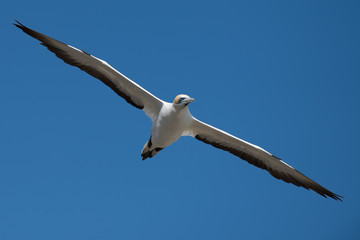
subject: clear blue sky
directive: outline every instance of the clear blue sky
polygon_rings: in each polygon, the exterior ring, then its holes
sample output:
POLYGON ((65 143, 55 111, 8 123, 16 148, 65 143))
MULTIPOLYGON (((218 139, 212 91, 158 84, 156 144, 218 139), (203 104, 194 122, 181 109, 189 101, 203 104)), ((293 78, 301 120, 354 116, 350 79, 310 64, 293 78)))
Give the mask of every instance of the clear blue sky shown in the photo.
POLYGON ((0 240, 120 239, 360 239, 359 141, 360 103, 360 27, 360 1, 88 1, 18 1, 2 2, 0 18, 1 35, 0 128, 0 240), (195 98, 190 110, 197 118, 262 147, 279 157, 332 191, 346 197, 342 203, 277 180, 267 173, 229 154, 191 138, 183 138, 151 159, 141 162, 140 153, 150 134, 151 123, 144 113, 128 104, 98 80, 64 63, 34 40, 12 25, 14 18, 36 30, 86 51, 104 60, 160 98, 171 102, 178 93, 185 93, 195 98))

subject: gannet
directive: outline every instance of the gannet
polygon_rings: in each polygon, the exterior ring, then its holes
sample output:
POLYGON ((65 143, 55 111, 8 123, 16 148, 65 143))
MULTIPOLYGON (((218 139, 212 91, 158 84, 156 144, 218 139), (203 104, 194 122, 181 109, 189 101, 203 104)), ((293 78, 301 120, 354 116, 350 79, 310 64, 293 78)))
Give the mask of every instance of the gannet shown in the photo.
POLYGON ((136 108, 143 110, 148 117, 152 120, 152 124, 150 137, 144 146, 141 153, 142 160, 153 157, 166 147, 177 141, 182 136, 191 136, 198 140, 231 153, 236 156, 259 168, 267 170, 270 174, 276 178, 303 188, 312 190, 324 197, 330 197, 336 200, 342 201, 342 196, 336 194, 328 190, 304 175, 282 160, 263 149, 203 122, 192 116, 189 110, 189 104, 195 100, 184 93, 177 95, 172 103, 161 100, 116 70, 106 62, 88 53, 44 35, 29 28, 16 21, 14 25, 30 36, 38 40, 49 50, 66 63, 79 68, 101 81, 108 86, 116 93, 136 108))

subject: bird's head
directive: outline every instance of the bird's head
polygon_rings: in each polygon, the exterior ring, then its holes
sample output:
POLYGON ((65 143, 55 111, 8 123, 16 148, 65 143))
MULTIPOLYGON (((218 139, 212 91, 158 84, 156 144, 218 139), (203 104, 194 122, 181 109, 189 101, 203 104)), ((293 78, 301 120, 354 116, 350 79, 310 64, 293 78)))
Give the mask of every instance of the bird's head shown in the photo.
POLYGON ((189 96, 184 94, 181 94, 176 96, 173 102, 174 105, 180 107, 185 107, 189 105, 190 103, 194 101, 194 99, 190 97, 189 96))

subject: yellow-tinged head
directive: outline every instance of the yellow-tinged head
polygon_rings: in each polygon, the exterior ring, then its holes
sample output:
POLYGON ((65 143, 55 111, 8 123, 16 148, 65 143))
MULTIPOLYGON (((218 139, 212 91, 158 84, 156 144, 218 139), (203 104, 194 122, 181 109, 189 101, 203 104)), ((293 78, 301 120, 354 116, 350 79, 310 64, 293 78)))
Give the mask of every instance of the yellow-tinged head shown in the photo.
POLYGON ((190 103, 194 101, 195 100, 187 95, 183 94, 180 94, 176 96, 173 102, 174 105, 182 106, 186 106, 190 104, 190 103))

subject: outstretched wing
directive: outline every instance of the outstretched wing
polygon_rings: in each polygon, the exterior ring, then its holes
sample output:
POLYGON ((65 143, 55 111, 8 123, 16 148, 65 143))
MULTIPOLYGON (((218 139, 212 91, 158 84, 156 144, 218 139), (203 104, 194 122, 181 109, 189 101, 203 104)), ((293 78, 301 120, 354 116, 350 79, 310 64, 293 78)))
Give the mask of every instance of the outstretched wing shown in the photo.
POLYGON ((98 79, 111 88, 115 92, 129 103, 135 107, 141 109, 153 120, 159 112, 163 104, 163 101, 159 99, 125 76, 112 67, 108 63, 74 47, 63 43, 31 29, 16 21, 14 25, 30 36, 38 40, 52 52, 66 63, 77 67, 98 79))
POLYGON ((266 170, 273 176, 284 181, 307 189, 311 189, 324 197, 330 197, 336 200, 341 200, 342 197, 328 190, 304 175, 292 167, 273 155, 261 148, 231 135, 226 132, 202 122, 194 118, 190 128, 186 131, 187 135, 190 135, 201 141, 211 145, 215 147, 229 152, 253 165, 266 170))

